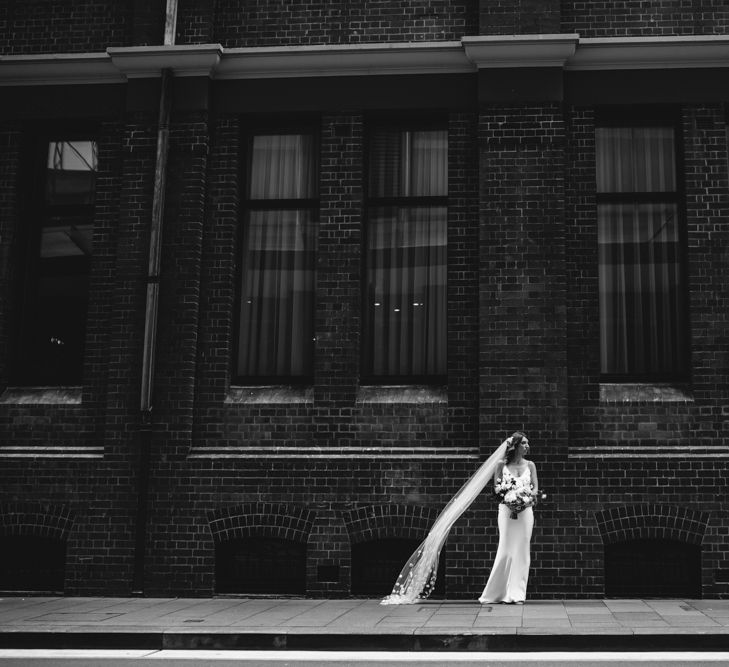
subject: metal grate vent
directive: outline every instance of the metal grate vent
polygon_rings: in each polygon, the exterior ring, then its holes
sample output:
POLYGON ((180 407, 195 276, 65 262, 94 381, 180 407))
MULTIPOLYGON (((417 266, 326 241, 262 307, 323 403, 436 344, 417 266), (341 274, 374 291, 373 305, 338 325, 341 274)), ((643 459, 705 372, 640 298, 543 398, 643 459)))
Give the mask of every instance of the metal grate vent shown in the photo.
POLYGON ((669 539, 639 539, 630 541, 608 544, 605 548, 605 588, 607 597, 630 598, 701 598, 701 551, 700 546, 669 539))
POLYGON ((291 594, 306 594, 306 544, 278 538, 264 537, 249 537, 230 540, 219 544, 216 548, 216 593, 291 594))
POLYGON ((64 589, 66 546, 65 540, 55 538, 27 535, 0 535, 0 590, 20 592, 46 592, 62 593, 64 589))
MULTIPOLYGON (((352 594, 365 596, 378 597, 391 593, 395 581, 400 572, 407 561, 419 545, 419 541, 403 538, 385 538, 352 545, 352 594)), ((441 552, 435 589, 430 597, 442 597, 445 593, 445 584, 444 580, 445 566, 445 555, 441 552)))

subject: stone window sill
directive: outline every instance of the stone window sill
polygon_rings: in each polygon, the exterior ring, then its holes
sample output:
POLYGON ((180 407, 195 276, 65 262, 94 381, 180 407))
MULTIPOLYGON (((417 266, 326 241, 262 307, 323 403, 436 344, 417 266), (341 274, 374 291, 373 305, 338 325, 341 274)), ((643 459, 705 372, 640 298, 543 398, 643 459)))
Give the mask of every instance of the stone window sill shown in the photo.
POLYGON ((82 403, 82 386, 52 387, 24 387, 7 387, 0 396, 0 404, 13 405, 78 405, 82 403))
POLYGON ((360 386, 356 401, 357 405, 372 404, 411 404, 415 405, 438 404, 447 404, 448 400, 447 393, 447 388, 443 387, 404 385, 394 385, 390 386, 380 385, 360 386))
POLYGON ((302 404, 313 404, 313 387, 279 386, 231 386, 225 398, 224 404, 254 404, 277 405, 302 404))
POLYGON ((640 403, 693 403, 694 397, 687 385, 663 383, 600 383, 600 404, 640 403))

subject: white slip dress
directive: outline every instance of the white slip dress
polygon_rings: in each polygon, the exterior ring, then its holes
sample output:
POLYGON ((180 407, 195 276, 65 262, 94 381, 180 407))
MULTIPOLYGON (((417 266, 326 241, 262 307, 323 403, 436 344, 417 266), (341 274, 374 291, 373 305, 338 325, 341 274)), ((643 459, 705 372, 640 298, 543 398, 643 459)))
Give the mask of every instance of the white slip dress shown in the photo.
MULTIPOLYGON (((525 602, 530 563, 530 544, 534 521, 533 509, 529 507, 519 513, 517 519, 510 519, 511 511, 505 504, 499 504, 498 524, 499 530, 499 542, 493 566, 487 583, 479 599, 479 603, 520 603, 525 602)), ((532 479, 529 467, 520 475, 516 476, 505 466, 502 473, 518 479, 529 476, 527 482, 532 479)))

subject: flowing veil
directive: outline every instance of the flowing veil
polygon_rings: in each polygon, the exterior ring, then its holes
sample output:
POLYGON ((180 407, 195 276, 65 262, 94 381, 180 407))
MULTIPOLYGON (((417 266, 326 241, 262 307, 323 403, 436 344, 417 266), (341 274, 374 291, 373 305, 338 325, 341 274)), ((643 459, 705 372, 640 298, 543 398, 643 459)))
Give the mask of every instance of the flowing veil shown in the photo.
POLYGON ((454 523, 472 503, 492 477, 498 464, 504 458, 509 440, 507 438, 478 469, 453 497, 439 515, 427 536, 406 563, 395 583, 391 594, 381 601, 381 605, 410 604, 416 603, 418 599, 427 597, 432 591, 435 584, 440 553, 444 543, 454 523))

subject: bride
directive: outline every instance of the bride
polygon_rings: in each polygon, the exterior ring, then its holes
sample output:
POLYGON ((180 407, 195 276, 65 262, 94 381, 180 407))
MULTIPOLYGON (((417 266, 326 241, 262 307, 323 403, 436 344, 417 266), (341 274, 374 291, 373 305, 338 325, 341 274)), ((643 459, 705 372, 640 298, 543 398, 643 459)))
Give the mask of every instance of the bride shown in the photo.
MULTIPOLYGON (((438 517, 426 538, 406 563, 396 581, 391 594, 380 602, 384 605, 416 603, 430 594, 435 584, 440 552, 453 524, 472 503, 493 476, 495 484, 510 483, 509 474, 519 482, 526 482, 527 470, 533 489, 532 498, 536 498, 537 484, 536 468, 522 456, 530 450, 528 440, 522 432, 515 432, 501 444, 454 496, 438 517)), ((479 602, 524 602, 529 565, 529 545, 533 523, 533 515, 530 507, 514 510, 501 503, 499 509, 499 521, 500 537, 496 558, 489 580, 479 602), (516 522, 511 519, 512 511, 516 511, 518 516, 516 522), (505 525, 502 514, 509 523, 505 525)))
POLYGON ((517 432, 510 439, 503 463, 498 464, 494 476, 494 486, 498 493, 501 489, 504 495, 499 506, 498 524, 499 528, 499 542, 495 559, 487 584, 479 600, 482 604, 500 602, 521 604, 525 601, 530 562, 530 544, 534 520, 532 508, 538 493, 538 480, 535 464, 523 457, 529 452, 529 441, 523 433, 517 432), (528 490, 528 500, 523 504, 517 502, 517 507, 509 505, 509 489, 518 488, 528 490))

